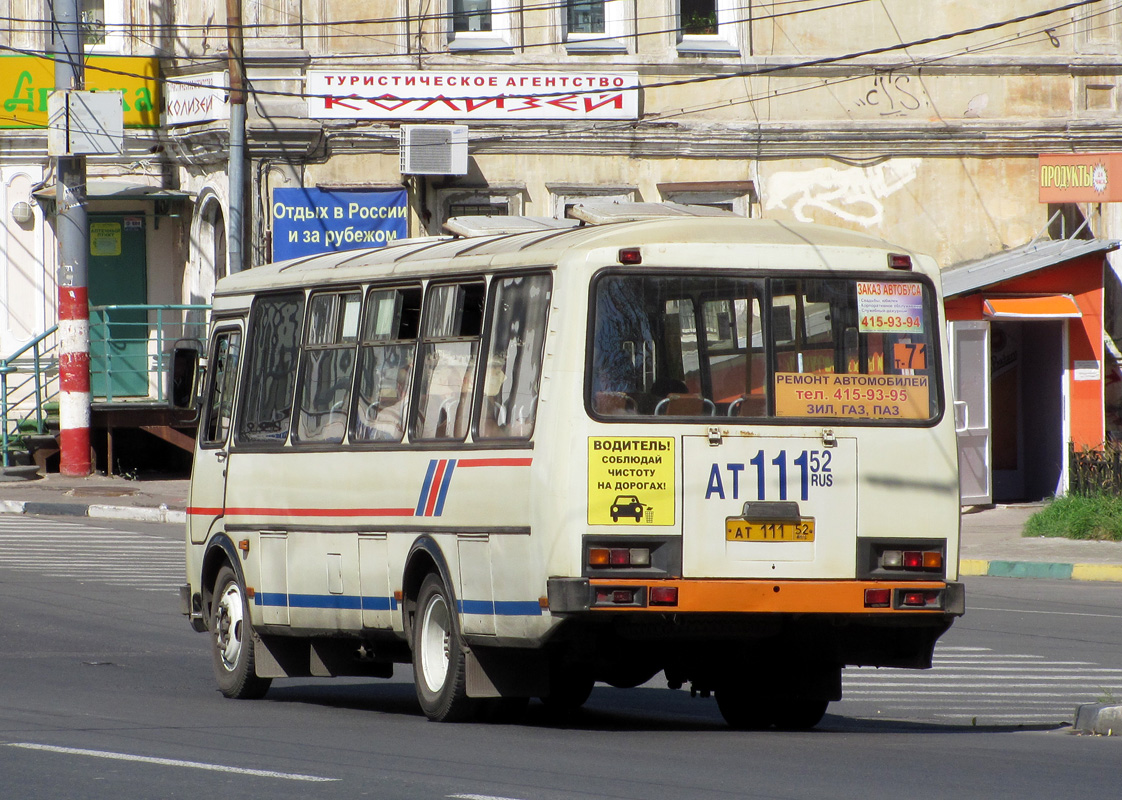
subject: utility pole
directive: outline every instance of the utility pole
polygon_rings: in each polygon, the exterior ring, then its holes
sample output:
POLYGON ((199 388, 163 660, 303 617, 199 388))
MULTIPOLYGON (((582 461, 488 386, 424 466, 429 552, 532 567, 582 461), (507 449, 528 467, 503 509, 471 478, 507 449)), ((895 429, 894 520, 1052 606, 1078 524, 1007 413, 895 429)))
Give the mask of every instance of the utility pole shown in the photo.
POLYGON ((230 92, 229 154, 228 161, 229 229, 227 240, 227 249, 229 273, 240 272, 244 267, 243 245, 244 241, 244 215, 246 96, 244 89, 243 56, 243 36, 240 0, 226 0, 227 14, 228 61, 230 92))
MULTIPOLYGON (((91 398, 90 385, 88 275, 88 227, 85 156, 66 154, 56 158, 56 223, 58 243, 58 261, 57 286, 58 292, 60 412, 60 472, 67 476, 87 476, 91 473, 90 442, 91 398)), ((57 0, 52 4, 54 19, 52 35, 55 60, 55 91, 75 91, 84 89, 84 59, 78 0, 57 0)))

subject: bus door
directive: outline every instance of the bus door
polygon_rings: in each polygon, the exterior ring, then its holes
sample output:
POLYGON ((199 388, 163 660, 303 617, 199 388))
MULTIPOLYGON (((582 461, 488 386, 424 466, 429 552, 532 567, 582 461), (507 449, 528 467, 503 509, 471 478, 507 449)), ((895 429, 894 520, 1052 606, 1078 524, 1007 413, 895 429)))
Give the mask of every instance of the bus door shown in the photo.
POLYGON ((242 346, 243 332, 239 323, 217 327, 211 342, 208 361, 206 390, 200 423, 191 484, 189 524, 192 542, 201 543, 205 541, 215 521, 224 515, 229 441, 242 346))

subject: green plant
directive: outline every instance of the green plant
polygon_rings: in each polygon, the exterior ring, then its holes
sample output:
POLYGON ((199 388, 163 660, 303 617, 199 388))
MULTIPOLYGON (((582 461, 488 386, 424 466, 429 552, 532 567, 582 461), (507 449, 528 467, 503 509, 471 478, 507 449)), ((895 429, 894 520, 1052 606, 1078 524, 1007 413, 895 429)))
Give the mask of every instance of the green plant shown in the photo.
POLYGON ((1027 521, 1024 530, 1024 536, 1062 537, 1071 539, 1122 541, 1122 498, 1112 494, 1096 493, 1083 495, 1073 494, 1053 499, 1027 521))

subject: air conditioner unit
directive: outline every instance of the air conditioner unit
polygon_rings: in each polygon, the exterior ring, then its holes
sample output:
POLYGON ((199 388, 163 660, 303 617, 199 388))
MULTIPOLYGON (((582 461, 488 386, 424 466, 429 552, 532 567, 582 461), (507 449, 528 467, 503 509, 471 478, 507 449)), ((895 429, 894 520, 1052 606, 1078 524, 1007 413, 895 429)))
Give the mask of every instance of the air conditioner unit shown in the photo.
POLYGON ((463 125, 402 125, 400 129, 400 161, 402 174, 435 175, 467 175, 468 147, 468 127, 463 125))

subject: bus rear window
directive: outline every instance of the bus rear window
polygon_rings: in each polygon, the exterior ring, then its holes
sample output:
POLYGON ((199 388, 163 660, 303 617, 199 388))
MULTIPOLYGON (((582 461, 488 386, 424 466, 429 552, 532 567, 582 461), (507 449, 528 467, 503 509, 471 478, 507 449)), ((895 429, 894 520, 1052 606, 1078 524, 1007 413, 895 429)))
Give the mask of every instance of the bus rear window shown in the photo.
POLYGON ((612 417, 745 418, 928 421, 940 413, 934 333, 937 320, 929 288, 918 280, 836 277, 762 278, 672 275, 606 275, 595 283, 589 405, 595 415, 612 417))

